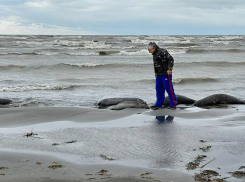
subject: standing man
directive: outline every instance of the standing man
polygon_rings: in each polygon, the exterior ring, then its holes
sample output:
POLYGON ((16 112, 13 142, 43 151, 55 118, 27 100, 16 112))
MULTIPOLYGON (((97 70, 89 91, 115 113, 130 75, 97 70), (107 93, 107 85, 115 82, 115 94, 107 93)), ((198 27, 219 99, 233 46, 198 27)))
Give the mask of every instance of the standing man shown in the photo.
POLYGON ((167 108, 174 109, 175 109, 177 104, 177 99, 174 90, 172 82, 172 73, 174 62, 174 61, 173 57, 169 54, 167 50, 158 47, 155 42, 150 42, 148 45, 148 50, 153 56, 154 69, 155 73, 156 81, 156 96, 157 100, 154 106, 151 106, 151 109, 156 110, 162 107, 165 97, 165 90, 167 91, 170 101, 170 106, 167 108))

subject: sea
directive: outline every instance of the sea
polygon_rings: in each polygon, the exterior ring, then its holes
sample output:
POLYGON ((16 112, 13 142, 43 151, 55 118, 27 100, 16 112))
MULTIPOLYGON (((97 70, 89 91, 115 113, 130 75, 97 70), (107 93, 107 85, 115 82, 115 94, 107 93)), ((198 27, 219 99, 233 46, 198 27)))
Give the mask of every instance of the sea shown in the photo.
POLYGON ((162 48, 167 49, 174 59, 173 79, 175 94, 182 95, 198 100, 217 93, 228 94, 239 98, 245 100, 245 36, 238 35, 190 36, 172 36, 160 35, 156 36, 146 35, 137 36, 91 35, 0 35, 0 98, 5 98, 12 99, 15 106, 22 107, 44 107, 48 106, 61 107, 95 107, 99 101, 106 98, 123 97, 136 97, 144 100, 149 104, 154 103, 156 99, 155 92, 155 79, 152 56, 147 49, 148 42, 155 42, 162 48))

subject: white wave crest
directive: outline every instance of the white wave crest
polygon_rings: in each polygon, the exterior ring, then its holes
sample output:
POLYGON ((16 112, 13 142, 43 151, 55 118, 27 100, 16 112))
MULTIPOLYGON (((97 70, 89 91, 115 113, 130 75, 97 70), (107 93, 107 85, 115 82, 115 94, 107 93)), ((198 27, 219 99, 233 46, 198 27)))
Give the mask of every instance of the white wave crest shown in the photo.
POLYGON ((214 40, 216 41, 211 41, 212 44, 223 44, 227 45, 231 43, 228 41, 224 41, 214 40))
POLYGON ((3 39, 16 39, 25 40, 29 38, 27 37, 23 37, 15 36, 11 36, 1 35, 0 38, 3 39))
POLYGON ((65 63, 63 64, 71 66, 84 67, 94 67, 99 66, 103 66, 106 64, 101 64, 87 63, 65 63))
POLYGON ((40 42, 36 41, 14 41, 12 42, 16 45, 22 44, 31 45, 43 45, 50 46, 50 45, 55 46, 59 46, 76 47, 80 47, 82 49, 97 49, 120 48, 119 46, 113 46, 109 44, 105 44, 107 43, 104 41, 83 41, 65 40, 54 40, 52 41, 44 41, 40 42))
POLYGON ((93 52, 89 53, 85 52, 77 53, 72 53, 68 52, 70 53, 61 53, 59 54, 64 54, 74 56, 88 56, 99 55, 99 53, 97 52, 93 52))
MULTIPOLYGON (((133 52, 129 51, 130 52, 125 51, 121 51, 116 55, 150 55, 150 54, 146 48, 145 50, 135 51, 136 52, 131 51, 133 52)), ((187 51, 187 49, 170 49, 168 50, 170 54, 185 54, 187 51)))
POLYGON ((131 39, 131 42, 135 44, 143 44, 147 45, 149 42, 149 40, 143 40, 145 39, 141 40, 143 39, 133 38, 135 39, 131 39))
POLYGON ((19 92, 23 91, 40 90, 60 90, 67 89, 75 87, 75 85, 27 85, 23 86, 19 86, 11 87, 13 86, 8 87, 4 87, 0 88, 0 91, 5 92, 19 92))
POLYGON ((134 52, 121 51, 117 54, 119 55, 149 55, 149 54, 148 50, 142 50, 134 52))
POLYGON ((1 55, 46 55, 51 56, 49 55, 53 56, 51 55, 56 55, 59 53, 44 52, 3 52, 1 53, 0 54, 1 55))
POLYGON ((168 49, 168 52, 171 54, 183 54, 187 53, 188 49, 168 49))

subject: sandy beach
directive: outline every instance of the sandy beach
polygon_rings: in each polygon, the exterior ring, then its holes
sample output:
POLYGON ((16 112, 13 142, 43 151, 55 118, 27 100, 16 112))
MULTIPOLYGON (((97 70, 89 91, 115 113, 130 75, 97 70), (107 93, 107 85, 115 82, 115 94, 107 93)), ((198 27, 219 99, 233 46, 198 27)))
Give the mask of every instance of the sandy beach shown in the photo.
POLYGON ((200 181, 204 179, 216 181, 244 181, 245 161, 245 138, 244 131, 245 107, 241 105, 232 105, 219 108, 201 109, 203 108, 181 106, 175 110, 164 109, 155 111, 147 109, 127 109, 119 111, 103 110, 95 108, 63 107, 40 107, 0 108, 0 181, 7 182, 23 181, 66 182, 71 181, 76 182, 80 181, 137 182, 144 181, 183 182, 200 181))

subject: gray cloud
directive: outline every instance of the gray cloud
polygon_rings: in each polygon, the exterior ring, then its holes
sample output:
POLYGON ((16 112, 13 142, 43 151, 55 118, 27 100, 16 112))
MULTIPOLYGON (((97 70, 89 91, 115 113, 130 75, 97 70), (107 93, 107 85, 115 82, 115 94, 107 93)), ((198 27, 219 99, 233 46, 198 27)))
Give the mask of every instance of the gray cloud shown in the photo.
POLYGON ((90 31, 97 28, 103 24, 114 28, 115 25, 120 26, 120 23, 134 26, 133 22, 142 25, 147 26, 147 23, 153 25, 161 27, 165 26, 182 27, 180 26, 207 27, 213 27, 234 26, 245 27, 245 21, 243 17, 245 17, 245 2, 241 0, 230 1, 226 0, 154 0, 137 0, 133 1, 129 0, 66 0, 25 0, 21 1, 13 0, 0 2, 0 8, 4 10, 0 12, 0 18, 5 18, 15 16, 22 20, 22 23, 38 23, 56 26, 63 26, 72 28, 81 28, 90 31))

